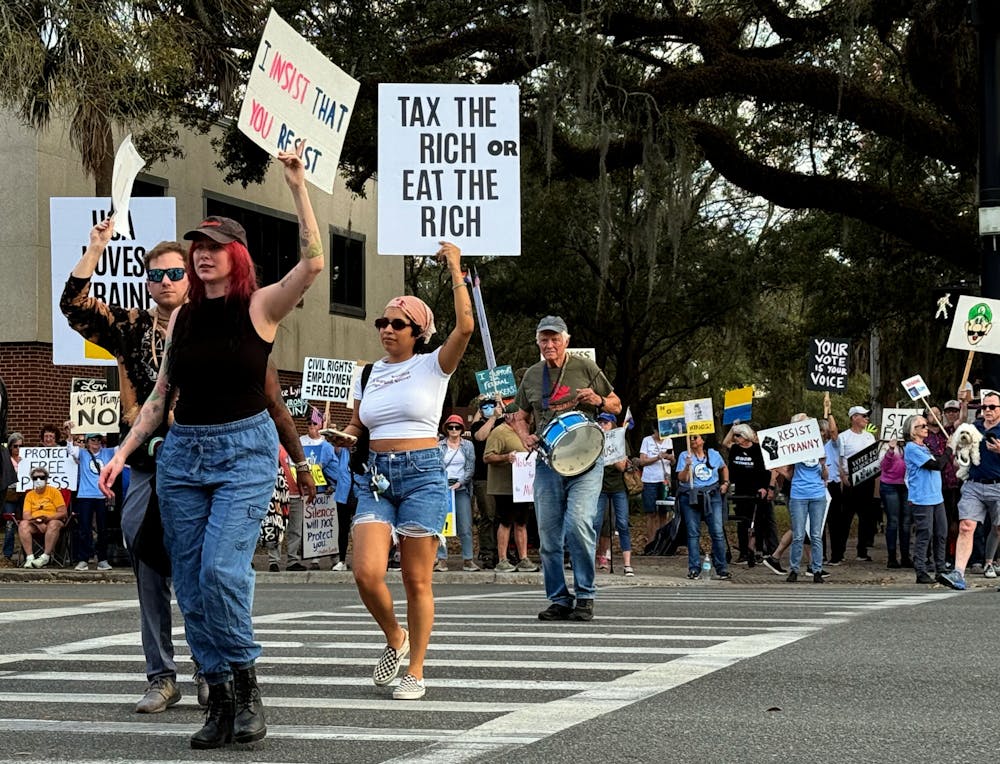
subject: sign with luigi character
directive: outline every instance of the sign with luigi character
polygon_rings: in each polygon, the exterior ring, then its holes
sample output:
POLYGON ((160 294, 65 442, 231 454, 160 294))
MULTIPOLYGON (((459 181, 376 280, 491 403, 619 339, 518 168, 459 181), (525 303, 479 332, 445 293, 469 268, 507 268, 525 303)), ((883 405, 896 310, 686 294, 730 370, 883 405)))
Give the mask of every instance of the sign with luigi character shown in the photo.
POLYGON ((1000 354, 1000 330, 993 331, 994 314, 1000 316, 1000 300, 963 295, 958 300, 951 329, 946 347, 954 349, 995 354, 1000 354))

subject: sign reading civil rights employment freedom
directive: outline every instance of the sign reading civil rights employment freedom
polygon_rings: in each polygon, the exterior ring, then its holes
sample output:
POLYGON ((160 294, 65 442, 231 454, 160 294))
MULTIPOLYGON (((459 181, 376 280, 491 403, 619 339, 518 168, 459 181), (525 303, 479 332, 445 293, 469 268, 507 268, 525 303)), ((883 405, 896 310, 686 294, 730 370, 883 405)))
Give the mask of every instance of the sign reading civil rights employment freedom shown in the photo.
MULTIPOLYGON (((59 304, 67 278, 88 247, 90 229, 105 218, 111 204, 110 198, 66 198, 50 198, 51 286, 53 361, 54 365, 115 365, 114 358, 104 349, 87 341, 71 328, 60 309, 59 304)), ((146 252, 161 241, 176 240, 175 199, 167 197, 139 197, 131 200, 128 214, 135 239, 129 239, 115 227, 115 233, 98 262, 90 286, 89 295, 110 305, 130 309, 148 310, 152 304, 146 286, 146 276, 143 261, 146 252)))
POLYGON ((1000 330, 994 328, 994 317, 1000 320, 1000 300, 990 299, 965 295, 960 295, 956 306, 952 325, 947 344, 947 348, 987 353, 1000 354, 1000 330))
POLYGON ((351 387, 356 361, 309 357, 305 357, 300 398, 307 400, 319 400, 346 403, 351 395, 351 387))
POLYGON ((300 139, 306 142, 302 158, 307 180, 328 193, 332 193, 344 139, 351 117, 360 84, 326 58, 300 35, 272 9, 255 58, 238 121, 238 128, 255 143, 274 157, 281 151, 294 152, 300 139))
POLYGON ((520 120, 518 87, 510 85, 380 84, 378 88, 378 253, 389 255, 433 255, 443 240, 454 242, 466 256, 521 254, 520 205, 520 120))
POLYGON ((772 469, 783 466, 820 459, 826 455, 817 420, 813 418, 758 431, 758 437, 766 469, 772 469))
POLYGON ((811 338, 809 344, 808 367, 806 386, 808 390, 835 392, 846 392, 847 388, 849 368, 848 363, 850 348, 850 340, 829 338, 811 338))

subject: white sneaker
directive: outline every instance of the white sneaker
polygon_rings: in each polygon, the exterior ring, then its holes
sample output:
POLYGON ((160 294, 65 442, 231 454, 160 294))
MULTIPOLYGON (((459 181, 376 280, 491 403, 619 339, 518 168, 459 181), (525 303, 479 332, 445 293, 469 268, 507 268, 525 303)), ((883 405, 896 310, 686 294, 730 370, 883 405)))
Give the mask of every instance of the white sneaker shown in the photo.
POLYGON ((35 567, 34 564, 35 558, 33 554, 28 554, 23 565, 24 568, 31 568, 35 567))
POLYGON ((401 682, 393 691, 393 699, 410 700, 419 699, 425 695, 426 690, 423 680, 418 679, 411 674, 406 674, 401 682))
POLYGON ((348 570, 347 564, 343 561, 339 561, 330 569, 333 571, 338 571, 336 572, 344 571, 348 570))
POLYGON ((101 571, 108 571, 112 570, 112 567, 107 560, 100 560, 97 565, 97 569, 101 571))
POLYGON ((992 563, 986 565, 984 572, 984 577, 986 578, 993 579, 997 578, 997 571, 995 565, 992 563))
POLYGON ((82 572, 89 570, 89 566, 87 561, 79 561, 75 567, 74 570, 82 572))
POLYGON ((32 562, 33 567, 37 568, 41 568, 48 564, 51 558, 48 554, 44 553, 39 556, 40 557, 34 559, 32 562))

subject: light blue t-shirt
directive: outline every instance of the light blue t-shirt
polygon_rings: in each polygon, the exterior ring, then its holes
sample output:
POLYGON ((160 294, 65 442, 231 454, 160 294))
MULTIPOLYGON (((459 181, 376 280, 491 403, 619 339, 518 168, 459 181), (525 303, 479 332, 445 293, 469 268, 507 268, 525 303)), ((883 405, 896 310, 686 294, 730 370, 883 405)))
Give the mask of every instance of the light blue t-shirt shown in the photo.
POLYGON ((824 446, 828 471, 828 482, 840 483, 839 456, 839 447, 836 439, 831 439, 826 441, 824 446))
POLYGON ((78 477, 77 498, 100 499, 106 498, 97 485, 101 469, 114 457, 117 449, 104 447, 94 455, 85 447, 70 446, 70 452, 78 461, 78 477))
POLYGON ((805 462, 795 463, 789 498, 806 500, 826 498, 826 485, 822 477, 822 465, 818 459, 814 459, 805 462))
POLYGON ((943 503, 942 482, 941 470, 927 469, 923 466, 934 458, 928 447, 914 442, 907 442, 904 451, 904 457, 906 468, 906 481, 909 503, 920 506, 932 506, 943 503))
MULTIPOLYGON (((719 479, 718 472, 725 463, 717 450, 709 448, 707 452, 707 457, 693 458, 693 488, 704 488, 718 483, 719 479)), ((684 450, 678 460, 677 471, 681 472, 686 469, 689 455, 689 451, 684 450)), ((680 482, 679 489, 682 491, 687 490, 691 485, 690 480, 680 482)))

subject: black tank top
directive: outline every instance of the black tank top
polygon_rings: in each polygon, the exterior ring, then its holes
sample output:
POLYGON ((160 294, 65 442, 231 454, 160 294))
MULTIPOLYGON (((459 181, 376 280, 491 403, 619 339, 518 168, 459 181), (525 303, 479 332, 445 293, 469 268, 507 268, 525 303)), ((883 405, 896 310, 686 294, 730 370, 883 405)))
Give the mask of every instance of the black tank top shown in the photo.
POLYGON ((264 341, 254 329, 246 306, 221 298, 203 299, 196 310, 189 304, 184 305, 178 315, 173 332, 170 365, 170 382, 180 390, 174 414, 175 422, 187 425, 206 425, 232 422, 255 415, 266 409, 267 405, 264 388, 267 360, 273 343, 264 341))

